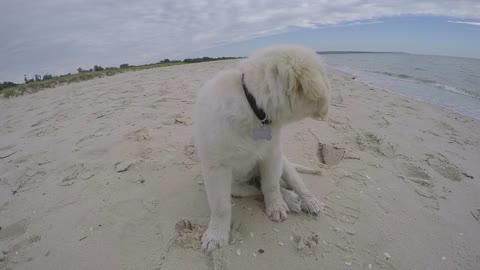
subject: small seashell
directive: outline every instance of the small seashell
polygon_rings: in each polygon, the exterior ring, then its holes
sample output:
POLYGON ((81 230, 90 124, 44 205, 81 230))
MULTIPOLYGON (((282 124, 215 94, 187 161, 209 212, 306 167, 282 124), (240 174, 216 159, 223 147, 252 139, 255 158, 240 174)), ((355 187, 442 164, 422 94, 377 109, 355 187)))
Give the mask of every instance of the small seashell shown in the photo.
POLYGON ((242 250, 238 249, 236 250, 236 254, 240 256, 241 255, 241 251, 242 250))
POLYGON ((386 258, 386 259, 390 259, 391 257, 391 255, 387 252, 385 252, 384 255, 386 258))
POLYGON ((345 262, 345 265, 350 266, 353 264, 350 262, 345 262))
POLYGON ((284 246, 284 243, 280 242, 279 243, 280 246, 284 246))

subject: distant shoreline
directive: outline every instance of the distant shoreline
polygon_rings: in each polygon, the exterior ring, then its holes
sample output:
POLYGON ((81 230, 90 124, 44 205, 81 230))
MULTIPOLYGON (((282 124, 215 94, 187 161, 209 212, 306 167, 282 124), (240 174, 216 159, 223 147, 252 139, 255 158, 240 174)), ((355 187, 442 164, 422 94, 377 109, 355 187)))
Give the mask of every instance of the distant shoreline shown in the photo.
POLYGON ((42 76, 37 74, 29 80, 25 74, 24 83, 17 83, 6 81, 2 83, 0 81, 0 95, 6 98, 14 97, 28 93, 34 93, 40 90, 48 88, 53 88, 60 85, 89 80, 106 76, 111 76, 130 71, 135 71, 153 68, 165 67, 175 65, 188 64, 226 60, 240 59, 245 57, 203 57, 199 58, 187 58, 183 60, 171 60, 167 58, 156 63, 152 63, 140 65, 136 65, 122 64, 118 67, 104 67, 96 65, 90 69, 86 69, 78 68, 78 73, 72 73, 57 75, 46 74, 42 76))
POLYGON ((401 52, 386 52, 368 51, 318 51, 315 53, 323 55, 324 54, 407 54, 409 53, 401 52))

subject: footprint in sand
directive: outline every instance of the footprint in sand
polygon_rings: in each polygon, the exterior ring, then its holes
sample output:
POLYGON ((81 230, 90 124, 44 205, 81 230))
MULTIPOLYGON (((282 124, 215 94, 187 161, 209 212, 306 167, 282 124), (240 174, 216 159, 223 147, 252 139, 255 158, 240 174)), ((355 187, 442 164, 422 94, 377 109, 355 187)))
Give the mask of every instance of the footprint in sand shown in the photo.
POLYGON ((201 251, 201 238, 206 228, 187 219, 182 219, 175 224, 175 234, 171 239, 161 257, 160 261, 155 269, 157 270, 164 269, 191 269, 192 262, 195 266, 195 269, 205 270, 210 269, 228 269, 228 264, 225 258, 224 250, 220 249, 215 250, 207 256, 201 251))
POLYGON ((369 116, 370 119, 374 120, 379 127, 383 127, 391 125, 391 122, 387 120, 384 116, 382 116, 381 112, 377 110, 376 112, 375 110, 375 114, 369 116))
POLYGON ((430 176, 426 170, 411 163, 405 162, 403 162, 397 166, 401 170, 404 175, 404 179, 405 178, 423 187, 432 188, 434 185, 432 181, 430 176))
POLYGON ((451 135, 454 136, 458 135, 458 131, 452 126, 446 122, 442 121, 441 121, 437 123, 437 125, 440 129, 450 134, 447 135, 451 135))
POLYGON ((179 99, 167 97, 163 97, 155 101, 149 105, 147 106, 150 108, 156 109, 161 107, 164 106, 162 103, 179 100, 179 99))
POLYGON ((352 130, 352 127, 349 125, 350 119, 346 117, 340 119, 340 117, 332 117, 327 120, 329 126, 337 130, 348 132, 352 130))
MULTIPOLYGON (((26 259, 27 258, 18 255, 18 251, 26 249, 34 243, 39 242, 42 238, 38 235, 29 235, 27 231, 29 223, 27 219, 24 219, 8 225, 0 229, 0 242, 11 243, 7 250, 6 246, 0 249, 0 269, 4 269, 3 267, 6 265, 16 264, 26 259)), ((11 269, 7 267, 6 269, 11 269)))
POLYGON ((418 196, 419 195, 422 200, 424 204, 424 207, 431 208, 437 210, 441 209, 440 208, 437 197, 434 192, 430 189, 415 188, 415 192, 418 196))
POLYGON ((90 135, 85 136, 80 139, 76 142, 76 146, 78 146, 84 142, 96 137, 94 134, 90 134, 90 135))
POLYGON ((293 241, 297 250, 297 251, 302 257, 307 256, 314 256, 318 261, 318 255, 323 251, 320 247, 321 244, 318 234, 310 233, 312 234, 304 236, 294 232, 293 235, 293 241))
POLYGON ((15 145, 7 145, 9 146, 0 147, 0 159, 4 159, 9 157, 13 155, 18 151, 12 148, 16 147, 16 145, 15 145))
POLYGON ((378 154, 389 158, 393 158, 396 153, 395 147, 388 142, 378 136, 374 134, 369 132, 359 133, 355 136, 354 140, 358 148, 362 151, 372 151, 378 154))
POLYGON ((416 165, 408 162, 396 163, 396 166, 401 174, 399 177, 413 184, 414 191, 419 197, 421 201, 425 207, 430 208, 437 210, 440 208, 437 197, 439 197, 434 190, 434 183, 430 175, 427 170, 416 165))
POLYGON ((332 174, 335 181, 335 185, 341 189, 350 192, 360 192, 366 188, 367 186, 368 177, 357 172, 353 171, 342 170, 344 171, 342 172, 332 174))
POLYGON ((30 138, 35 137, 40 137, 46 134, 45 130, 42 128, 35 128, 35 129, 28 131, 25 135, 30 138))
POLYGON ((195 146, 192 144, 188 145, 186 145, 184 149, 184 152, 187 157, 193 161, 198 162, 199 162, 199 159, 195 146))
POLYGON ((141 148, 137 155, 137 156, 143 160, 147 160, 151 159, 151 155, 153 152, 153 150, 154 149, 146 147, 148 148, 141 148))
POLYGON ((48 118, 44 118, 40 120, 31 125, 31 127, 35 127, 40 125, 45 122, 48 121, 48 118))
POLYGON ((29 224, 28 219, 24 219, 19 221, 12 224, 7 225, 1 224, 3 225, 1 230, 0 231, 0 241, 2 241, 23 235, 26 231, 29 224))
POLYGON ((326 253, 330 253, 332 251, 333 245, 332 243, 328 243, 322 239, 317 233, 313 232, 307 228, 305 228, 303 224, 298 224, 293 226, 291 230, 291 234, 290 238, 298 254, 302 257, 314 257, 316 261, 320 257, 324 257, 326 253))
POLYGON ((22 239, 18 241, 11 247, 9 252, 14 252, 18 251, 22 249, 28 248, 30 246, 35 243, 40 242, 41 238, 41 236, 37 234, 29 235, 28 233, 23 236, 19 238, 22 239))
POLYGON ((127 135, 127 138, 134 141, 141 142, 148 141, 152 139, 152 137, 149 133, 148 129, 146 128, 142 128, 132 132, 127 135))
POLYGON ((397 100, 397 103, 393 102, 389 102, 387 105, 387 107, 400 107, 412 110, 413 111, 419 111, 419 109, 410 104, 410 102, 406 100, 399 100, 402 102, 400 103, 399 104, 397 100))
POLYGON ((34 169, 30 168, 26 168, 24 172, 15 182, 13 186, 14 186, 12 191, 13 193, 14 194, 25 191, 33 189, 37 187, 37 184, 42 182, 46 174, 46 173, 45 169, 41 168, 36 168, 34 169))
POLYGON ((175 118, 174 121, 175 124, 179 124, 187 126, 191 126, 193 123, 190 118, 186 118, 183 117, 179 118, 175 118))
POLYGON ((186 117, 179 113, 175 114, 171 114, 166 116, 164 120, 161 121, 161 124, 166 125, 173 125, 178 124, 182 125, 189 126, 193 124, 190 118, 186 117))
POLYGON ((464 177, 473 178, 473 177, 466 173, 454 164, 449 161, 446 157, 440 154, 432 155, 427 153, 427 159, 425 160, 430 167, 436 172, 442 176, 450 180, 455 181, 461 181, 464 177))
POLYGON ((110 117, 113 113, 109 110, 105 110, 107 111, 99 111, 95 112, 92 114, 94 118, 95 119, 106 118, 110 118, 110 117))
POLYGON ((176 236, 175 239, 175 244, 184 248, 200 249, 201 245, 201 241, 200 241, 204 231, 205 231, 205 227, 194 223, 187 219, 179 220, 175 225, 176 236))
POLYGON ((80 164, 75 164, 69 167, 65 170, 64 175, 59 185, 64 186, 69 186, 74 184, 77 177, 85 171, 85 165, 82 163, 78 163, 80 164))

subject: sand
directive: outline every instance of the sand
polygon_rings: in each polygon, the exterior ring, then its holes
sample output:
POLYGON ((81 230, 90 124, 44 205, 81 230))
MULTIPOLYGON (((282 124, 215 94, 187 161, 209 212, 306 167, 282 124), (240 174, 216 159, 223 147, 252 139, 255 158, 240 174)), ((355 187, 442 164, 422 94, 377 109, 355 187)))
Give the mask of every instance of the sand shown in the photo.
POLYGON ((210 216, 195 149, 192 145, 192 108, 197 88, 215 73, 236 64, 236 60, 168 67, 127 73, 63 86, 16 98, 0 100, 0 269, 330 269, 480 269, 480 223, 478 219, 480 204, 480 122, 444 109, 369 87, 348 74, 328 69, 332 82, 332 102, 328 121, 320 122, 307 119, 286 128, 282 139, 288 156, 294 162, 323 169, 323 175, 302 175, 307 185, 325 207, 318 217, 293 213, 282 223, 271 222, 264 214, 261 198, 233 198, 233 219, 230 245, 207 256, 199 250, 199 240, 210 216))

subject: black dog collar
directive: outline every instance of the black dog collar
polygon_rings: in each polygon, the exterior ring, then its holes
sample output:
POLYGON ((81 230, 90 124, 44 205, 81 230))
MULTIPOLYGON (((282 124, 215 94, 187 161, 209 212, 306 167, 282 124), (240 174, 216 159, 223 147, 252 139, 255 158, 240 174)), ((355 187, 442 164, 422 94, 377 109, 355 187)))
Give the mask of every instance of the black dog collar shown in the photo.
POLYGON ((256 116, 260 121, 263 125, 267 125, 271 123, 271 120, 267 119, 266 113, 261 108, 257 107, 256 101, 254 97, 248 90, 244 80, 244 74, 242 74, 242 84, 244 92, 249 103, 256 116))

